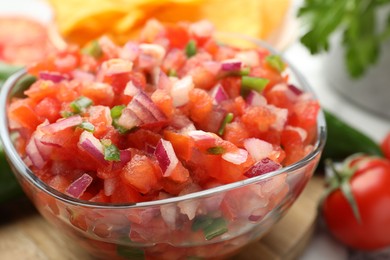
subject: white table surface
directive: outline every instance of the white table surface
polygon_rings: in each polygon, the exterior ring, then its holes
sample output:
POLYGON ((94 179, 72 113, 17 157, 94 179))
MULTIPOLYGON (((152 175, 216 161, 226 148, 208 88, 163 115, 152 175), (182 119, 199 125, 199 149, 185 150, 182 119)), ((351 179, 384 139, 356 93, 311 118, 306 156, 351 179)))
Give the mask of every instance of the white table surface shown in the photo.
MULTIPOLYGON (((323 70, 323 55, 313 56, 296 40, 285 51, 285 57, 294 65, 299 68, 317 94, 322 105, 337 115, 345 121, 368 135, 377 141, 382 140, 386 133, 390 131, 390 122, 383 118, 374 115, 348 102, 331 88, 324 77, 323 70)), ((383 252, 367 254, 363 254, 358 252, 352 252, 331 238, 323 227, 318 227, 313 237, 300 260, 341 260, 390 259, 390 252, 383 252)), ((50 10, 44 2, 44 0, 23 0, 3 1, 0 1, 0 14, 21 13, 38 19, 43 22, 51 21, 52 16, 50 10)), ((294 5, 298 5, 301 0, 297 0, 294 5)))

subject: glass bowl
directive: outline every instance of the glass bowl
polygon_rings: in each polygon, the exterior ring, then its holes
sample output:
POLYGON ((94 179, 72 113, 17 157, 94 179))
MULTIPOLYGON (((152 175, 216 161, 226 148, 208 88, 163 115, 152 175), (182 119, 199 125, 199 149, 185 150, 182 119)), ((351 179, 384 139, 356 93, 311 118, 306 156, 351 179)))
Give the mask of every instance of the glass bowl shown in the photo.
MULTIPOLYGON (((318 114, 317 135, 313 150, 306 157, 291 165, 263 175, 186 195, 154 201, 130 204, 107 204, 82 201, 60 193, 43 182, 26 166, 15 148, 13 135, 10 131, 6 113, 9 100, 23 92, 19 83, 27 73, 23 69, 9 78, 2 88, 0 98, 0 135, 9 162, 21 186, 44 218, 60 231, 71 237, 75 242, 83 247, 93 256, 100 259, 183 259, 224 258, 234 255, 245 245, 262 237, 288 210, 294 203, 310 179, 317 166, 326 138, 326 126, 322 112, 318 114)), ((306 92, 314 94, 306 81, 294 67, 287 62, 290 81, 306 92)), ((243 37, 221 35, 222 40, 235 39, 234 45, 265 45, 259 41, 243 37)))

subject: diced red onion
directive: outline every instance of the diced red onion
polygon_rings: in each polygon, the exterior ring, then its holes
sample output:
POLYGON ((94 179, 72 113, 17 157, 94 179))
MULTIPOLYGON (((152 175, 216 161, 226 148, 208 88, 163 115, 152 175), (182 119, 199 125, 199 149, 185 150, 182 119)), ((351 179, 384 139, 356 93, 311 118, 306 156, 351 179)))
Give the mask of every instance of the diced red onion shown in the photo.
POLYGON ((148 95, 147 95, 142 91, 140 91, 134 98, 134 100, 138 101, 144 107, 149 111, 150 111, 154 118, 158 121, 163 121, 167 119, 165 115, 155 104, 148 95))
POLYGON ((217 76, 221 69, 221 63, 219 62, 207 60, 202 63, 202 67, 204 68, 213 75, 216 76, 217 76))
POLYGON ((303 91, 294 85, 292 84, 288 84, 288 88, 295 94, 298 95, 302 95, 300 94, 305 93, 303 91))
POLYGON ((236 71, 240 70, 242 66, 242 62, 240 60, 236 59, 231 59, 223 61, 221 65, 221 69, 224 71, 236 71))
POLYGON ((171 125, 172 126, 177 129, 183 130, 183 132, 191 131, 196 129, 192 121, 186 116, 182 114, 177 114, 179 115, 176 115, 172 118, 171 125))
POLYGON ((130 41, 126 43, 120 51, 119 55, 121 59, 123 59, 133 61, 138 57, 139 53, 139 47, 137 43, 130 41))
POLYGON ((270 126, 273 128, 278 131, 282 131, 287 122, 288 116, 288 109, 284 108, 280 108, 272 105, 268 105, 268 108, 276 115, 276 119, 274 123, 270 126))
POLYGON ((118 179, 116 178, 106 178, 108 179, 104 179, 104 194, 107 196, 111 196, 114 192, 116 188, 116 183, 117 185, 118 179))
POLYGON ((109 164, 104 158, 103 146, 97 138, 93 136, 93 134, 87 131, 83 131, 80 136, 79 140, 78 145, 81 149, 87 152, 92 157, 97 161, 103 164, 107 165, 109 164))
POLYGON ((65 193, 75 198, 80 198, 93 181, 93 178, 89 175, 85 173, 80 177, 73 182, 72 182, 66 190, 65 193))
POLYGON ((142 53, 150 56, 154 58, 158 65, 159 64, 160 64, 165 56, 166 52, 166 50, 161 45, 155 44, 143 43, 139 45, 139 48, 142 53))
POLYGON ((272 144, 257 138, 249 138, 244 140, 244 147, 255 161, 260 161, 260 160, 270 156, 274 149, 272 144))
POLYGON ((172 87, 173 83, 167 75, 161 70, 160 71, 159 76, 157 82, 157 87, 158 89, 162 89, 167 91, 170 92, 172 87))
POLYGON ((186 76, 174 83, 170 92, 171 95, 173 100, 173 104, 176 108, 177 107, 187 104, 189 100, 189 93, 194 87, 192 76, 188 75, 189 76, 186 76))
POLYGON ((78 69, 76 69, 72 71, 72 77, 75 79, 83 81, 92 82, 95 80, 95 75, 92 75, 94 74, 78 69))
POLYGON ((228 152, 223 154, 222 157, 224 160, 230 162, 234 164, 239 165, 247 161, 248 153, 246 150, 242 149, 239 148, 237 151, 233 152, 228 152))
POLYGON ((282 166, 268 158, 264 158, 256 163, 248 170, 244 173, 245 176, 249 178, 251 178, 257 176, 274 171, 280 169, 282 166))
POLYGON ((254 106, 263 106, 267 104, 267 102, 266 98, 257 92, 258 91, 251 90, 247 96, 246 100, 247 104, 254 106))
POLYGON ((156 157, 160 167, 163 173, 163 176, 170 176, 172 172, 175 168, 179 162, 172 145, 170 142, 163 139, 160 139, 160 140, 157 145, 154 153, 156 157))
POLYGON ((209 21, 207 20, 200 20, 200 21, 193 23, 190 25, 189 30, 190 32, 198 37, 203 38, 210 37, 214 33, 215 29, 214 25, 209 21))
POLYGON ((53 133, 72 127, 76 126, 82 123, 82 118, 80 115, 76 115, 63 119, 61 119, 57 121, 54 123, 41 127, 41 131, 45 133, 53 133))
POLYGON ((248 218, 248 220, 255 222, 257 222, 264 218, 264 216, 270 211, 266 208, 268 207, 262 207, 264 208, 259 208, 254 210, 248 218))
MULTIPOLYGON (((182 201, 177 204, 178 208, 179 208, 181 213, 187 215, 189 220, 190 220, 194 219, 197 210, 200 204, 200 202, 196 200, 185 200, 187 201, 182 201)), ((202 190, 200 186, 196 184, 191 184, 182 190, 179 195, 180 196, 188 194, 202 190)))
POLYGON ((48 160, 49 159, 53 149, 52 150, 52 146, 47 145, 41 142, 40 138, 36 137, 34 137, 35 144, 39 152, 44 160, 48 160))
POLYGON ((298 133, 301 138, 301 141, 304 142, 306 140, 307 136, 308 135, 306 130, 300 127, 296 127, 288 125, 287 127, 286 125, 286 130, 290 130, 295 131, 298 133))
POLYGON ((56 83, 60 82, 64 80, 69 79, 69 77, 58 72, 41 71, 43 72, 39 72, 39 78, 43 80, 48 80, 53 82, 56 83))
POLYGON ((196 130, 188 132, 188 135, 194 139, 196 141, 208 139, 206 140, 213 140, 215 139, 214 135, 208 132, 207 132, 200 130, 196 130))
POLYGON ((222 102, 223 101, 228 99, 228 96, 221 84, 218 84, 210 90, 210 95, 213 99, 214 104, 218 104, 222 102))
POLYGON ((119 119, 118 120, 118 124, 126 129, 131 129, 140 125, 142 122, 138 117, 131 109, 127 108, 126 108, 122 110, 122 113, 119 119))
POLYGON ((132 156, 131 150, 125 149, 127 150, 120 150, 120 160, 118 161, 113 161, 112 164, 112 170, 117 170, 122 168, 131 160, 132 156))
POLYGON ((129 102, 128 108, 131 109, 142 122, 141 125, 144 124, 156 122, 157 120, 153 115, 149 109, 134 98, 133 98, 130 103, 129 102))
MULTIPOLYGON (((165 204, 160 207, 161 216, 166 224, 167 224, 169 228, 173 230, 176 229, 176 223, 177 209, 176 205, 172 204, 165 204)), ((160 192, 159 195, 159 199, 165 199, 170 197, 170 195, 166 193, 160 192)))
POLYGON ((120 74, 128 73, 132 71, 133 66, 133 62, 129 61, 130 60, 116 59, 111 59, 102 63, 101 70, 105 75, 110 76, 120 74))
POLYGON ((236 54, 234 58, 239 60, 245 65, 252 67, 258 66, 260 63, 260 59, 258 53, 254 50, 250 50, 246 51, 241 51, 236 54))
POLYGON ((154 153, 156 149, 155 147, 149 144, 146 144, 145 147, 145 151, 150 154, 154 154, 154 153))
POLYGON ((132 81, 130 80, 126 85, 125 90, 124 88, 124 93, 125 95, 133 97, 134 96, 140 91, 140 89, 134 85, 132 81))
POLYGON ((39 169, 41 169, 45 166, 46 162, 39 151, 38 147, 36 145, 35 138, 31 138, 29 141, 29 142, 26 147, 26 153, 27 155, 30 159, 33 165, 39 169))

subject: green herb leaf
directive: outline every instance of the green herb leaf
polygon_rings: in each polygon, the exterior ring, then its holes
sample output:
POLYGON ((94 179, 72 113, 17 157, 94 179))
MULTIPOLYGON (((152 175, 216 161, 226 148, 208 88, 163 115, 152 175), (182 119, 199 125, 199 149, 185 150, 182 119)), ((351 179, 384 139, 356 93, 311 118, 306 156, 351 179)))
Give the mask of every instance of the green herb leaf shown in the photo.
POLYGON ((227 113, 227 114, 223 120, 219 129, 218 132, 219 135, 223 135, 225 128, 228 123, 232 122, 232 121, 234 117, 233 113, 227 113))
POLYGON ((367 70, 371 66, 377 63, 380 52, 381 43, 390 38, 390 20, 389 11, 387 11, 389 18, 383 29, 377 27, 377 15, 380 8, 384 5, 390 3, 389 0, 305 0, 303 5, 299 10, 298 15, 307 25, 307 31, 301 38, 301 42, 309 49, 312 54, 316 54, 329 49, 329 40, 332 34, 338 30, 342 33, 342 44, 345 50, 345 60, 346 68, 351 76, 356 78, 362 76, 367 70))
POLYGON ((220 218, 213 219, 213 222, 209 225, 203 229, 206 240, 210 240, 227 232, 228 230, 226 221, 224 218, 220 217, 220 218))
POLYGON ((207 153, 209 154, 218 155, 225 153, 225 149, 223 147, 219 146, 214 146, 216 147, 211 147, 207 149, 207 153))
POLYGON ((112 107, 110 111, 110 112, 112 119, 115 119, 119 118, 122 114, 123 109, 127 106, 123 105, 118 105, 113 107, 112 107))
POLYGON ((82 96, 70 103, 70 106, 74 113, 79 113, 84 112, 86 108, 87 108, 93 104, 93 101, 86 97, 82 96))
POLYGON ((279 55, 271 54, 266 57, 266 59, 265 59, 269 66, 270 66, 279 72, 280 72, 284 71, 285 67, 285 64, 282 59, 279 55))
POLYGON ((190 40, 186 46, 185 49, 186 56, 189 58, 193 56, 197 53, 197 49, 196 42, 194 40, 190 40))
POLYGON ((191 228, 195 232, 201 230, 203 231, 206 240, 210 240, 218 236, 219 236, 228 231, 227 224, 225 219, 221 217, 215 218, 206 215, 204 216, 198 216, 194 221, 191 228))
POLYGON ((95 128, 94 125, 89 122, 83 122, 78 126, 81 128, 89 132, 94 132, 95 128))
POLYGON ((241 93, 244 97, 248 94, 250 90, 255 90, 253 91, 261 92, 266 86, 269 82, 269 79, 256 77, 246 76, 242 76, 241 85, 241 93))
POLYGON ((104 149, 104 159, 108 161, 120 161, 120 152, 119 150, 114 144, 110 143, 109 144, 102 141, 102 142, 104 149))

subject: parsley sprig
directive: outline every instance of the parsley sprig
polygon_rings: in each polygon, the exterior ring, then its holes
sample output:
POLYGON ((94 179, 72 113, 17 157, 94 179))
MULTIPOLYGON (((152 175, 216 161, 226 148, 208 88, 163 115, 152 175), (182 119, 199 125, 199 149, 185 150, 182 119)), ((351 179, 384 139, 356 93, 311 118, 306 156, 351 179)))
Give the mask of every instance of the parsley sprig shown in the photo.
POLYGON ((307 23, 307 31, 301 38, 301 42, 314 54, 329 50, 329 39, 334 32, 338 30, 342 31, 342 44, 345 49, 345 58, 347 69, 350 75, 355 78, 363 76, 369 67, 375 65, 380 54, 381 43, 385 41, 390 35, 390 11, 386 12, 387 18, 384 28, 379 28, 378 23, 378 12, 385 4, 390 4, 390 0, 305 0, 302 7, 299 10, 298 15, 303 21, 307 23))

